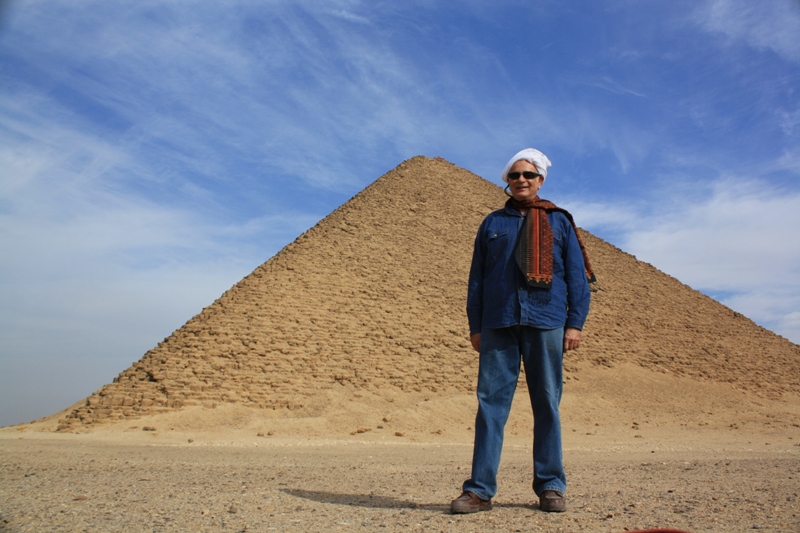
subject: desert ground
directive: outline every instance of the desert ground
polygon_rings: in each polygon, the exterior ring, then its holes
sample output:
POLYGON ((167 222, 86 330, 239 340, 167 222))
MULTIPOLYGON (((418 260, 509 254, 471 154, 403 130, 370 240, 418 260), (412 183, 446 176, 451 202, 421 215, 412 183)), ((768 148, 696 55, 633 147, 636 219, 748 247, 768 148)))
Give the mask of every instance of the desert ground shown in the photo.
POLYGON ((632 364, 618 367, 579 367, 567 383, 562 407, 565 462, 569 479, 567 513, 550 514, 539 511, 531 487, 531 419, 524 394, 517 395, 508 428, 494 510, 466 516, 449 515, 449 503, 469 473, 475 400, 471 395, 435 396, 423 394, 371 395, 346 389, 329 395, 329 409, 317 418, 296 417, 292 412, 262 411, 236 405, 191 409, 103 425, 72 433, 55 432, 58 416, 0 430, 0 532, 66 531, 204 531, 237 532, 386 531, 453 532, 511 531, 616 532, 661 528, 693 532, 800 532, 800 403, 794 399, 768 400, 723 385, 652 373, 632 364))

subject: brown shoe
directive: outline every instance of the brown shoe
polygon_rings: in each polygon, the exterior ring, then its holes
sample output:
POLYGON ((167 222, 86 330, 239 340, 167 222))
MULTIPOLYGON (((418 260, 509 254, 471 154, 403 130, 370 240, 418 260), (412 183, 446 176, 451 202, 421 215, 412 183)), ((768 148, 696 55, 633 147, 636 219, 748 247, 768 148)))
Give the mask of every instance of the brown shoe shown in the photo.
POLYGON ((473 493, 465 490, 459 497, 451 502, 451 513, 456 514, 473 513, 481 511, 487 511, 492 509, 491 499, 483 500, 473 493))
POLYGON ((562 492, 551 490, 544 490, 540 496, 539 505, 540 510, 547 512, 562 512, 566 511, 566 502, 562 492))

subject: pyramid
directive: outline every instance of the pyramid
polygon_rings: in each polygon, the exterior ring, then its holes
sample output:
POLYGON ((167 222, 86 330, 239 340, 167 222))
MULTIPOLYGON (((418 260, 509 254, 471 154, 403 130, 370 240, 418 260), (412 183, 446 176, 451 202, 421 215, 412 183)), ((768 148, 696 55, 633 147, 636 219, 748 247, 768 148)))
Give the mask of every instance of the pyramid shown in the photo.
MULTIPOLYGON (((476 228, 487 214, 504 205, 503 189, 442 159, 417 156, 388 172, 248 275, 108 384, 81 402, 59 421, 59 430, 199 406, 209 408, 233 403, 259 409, 289 411, 300 417, 323 411, 327 392, 345 387, 357 402, 359 391, 424 392, 441 396, 471 393, 476 383, 477 359, 469 344, 465 308, 467 278, 476 228)), ((722 383, 766 397, 778 398, 787 393, 800 394, 800 347, 585 231, 580 230, 600 281, 592 285, 593 299, 581 349, 565 357, 566 380, 572 378, 582 363, 610 366, 630 362, 655 371, 722 383)))

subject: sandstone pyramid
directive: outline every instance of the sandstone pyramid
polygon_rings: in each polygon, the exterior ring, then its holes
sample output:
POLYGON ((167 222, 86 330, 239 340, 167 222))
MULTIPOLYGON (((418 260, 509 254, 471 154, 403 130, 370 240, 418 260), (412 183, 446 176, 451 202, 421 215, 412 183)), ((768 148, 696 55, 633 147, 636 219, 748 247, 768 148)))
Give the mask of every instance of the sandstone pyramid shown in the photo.
MULTIPOLYGON (((417 156, 387 173, 258 268, 113 380, 78 405, 59 421, 59 430, 176 410, 189 406, 243 405, 262 410, 289 410, 301 417, 323 410, 327 392, 347 388, 356 402, 360 391, 427 392, 438 395, 463 394, 474 390, 478 362, 469 345, 465 313, 466 282, 475 230, 483 218, 506 201, 501 188, 443 160, 417 156)), ((800 347, 754 324, 750 320, 590 234, 582 233, 600 281, 593 285, 593 300, 582 349, 569 353, 564 365, 569 380, 583 363, 612 366, 629 362, 661 372, 723 383, 769 398, 800 394, 800 347)))

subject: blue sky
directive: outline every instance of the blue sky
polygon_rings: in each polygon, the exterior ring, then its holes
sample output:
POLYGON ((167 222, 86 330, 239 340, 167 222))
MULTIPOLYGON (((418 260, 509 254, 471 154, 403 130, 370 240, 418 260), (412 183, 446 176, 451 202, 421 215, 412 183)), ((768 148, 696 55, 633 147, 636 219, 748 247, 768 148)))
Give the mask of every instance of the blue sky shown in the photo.
POLYGON ((0 425, 22 422, 60 410, 101 387, 251 271, 382 174, 413 155, 439 156, 495 182, 507 159, 522 147, 538 147, 554 162, 541 195, 571 210, 579 225, 797 343, 800 339, 800 38, 800 3, 796 0, 421 1, 301 0, 157 1, 31 0, 0 3, 0 425))

